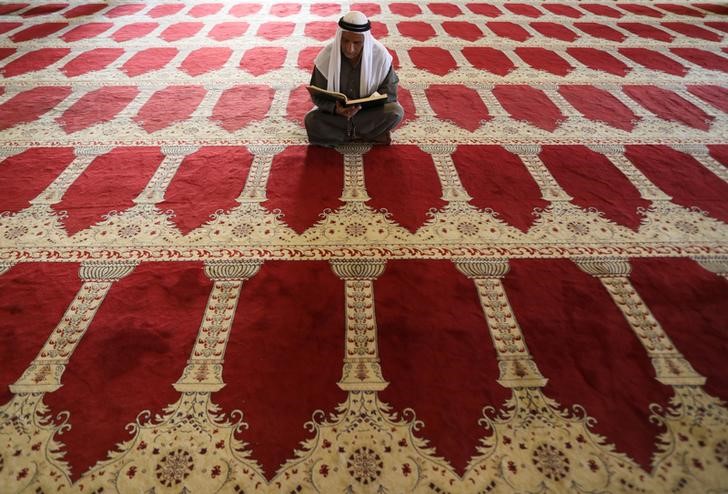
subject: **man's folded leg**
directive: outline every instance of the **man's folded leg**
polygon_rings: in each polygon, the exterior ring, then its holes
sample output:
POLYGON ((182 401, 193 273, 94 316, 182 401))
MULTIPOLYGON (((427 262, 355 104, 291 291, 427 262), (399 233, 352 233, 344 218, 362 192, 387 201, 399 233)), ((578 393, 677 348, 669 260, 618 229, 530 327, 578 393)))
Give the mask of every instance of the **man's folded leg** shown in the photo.
POLYGON ((396 102, 389 102, 382 106, 359 111, 353 118, 356 139, 377 144, 390 144, 391 140, 390 131, 399 124, 404 115, 404 109, 396 102))
POLYGON ((334 147, 347 141, 347 120, 343 117, 315 109, 306 114, 304 121, 309 141, 311 144, 330 147, 334 147))

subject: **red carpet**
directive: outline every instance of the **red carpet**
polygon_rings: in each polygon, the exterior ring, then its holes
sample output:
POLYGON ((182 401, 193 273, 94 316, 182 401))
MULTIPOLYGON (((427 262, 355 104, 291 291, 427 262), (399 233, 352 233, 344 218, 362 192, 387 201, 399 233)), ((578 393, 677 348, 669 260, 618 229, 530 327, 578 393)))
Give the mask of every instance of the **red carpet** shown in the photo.
POLYGON ((384 3, 185 1, 154 2, 11 2, 0 7, 0 492, 159 493, 503 493, 520 492, 703 493, 728 491, 728 310, 728 8, 718 2, 394 2, 384 3), (373 31, 393 54, 405 116, 388 147, 357 143, 333 149, 308 146, 302 122, 312 106, 306 88, 315 56, 334 34, 338 18, 350 7, 370 15, 373 31))

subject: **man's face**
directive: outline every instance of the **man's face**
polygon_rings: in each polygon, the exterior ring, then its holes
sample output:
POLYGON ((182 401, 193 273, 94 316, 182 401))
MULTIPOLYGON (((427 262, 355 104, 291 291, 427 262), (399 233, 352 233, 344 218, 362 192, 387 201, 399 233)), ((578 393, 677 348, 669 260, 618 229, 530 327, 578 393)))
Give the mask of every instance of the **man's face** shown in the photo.
POLYGON ((364 35, 360 33, 356 33, 343 30, 341 40, 341 50, 343 55, 348 59, 356 62, 361 54, 364 41, 364 35))

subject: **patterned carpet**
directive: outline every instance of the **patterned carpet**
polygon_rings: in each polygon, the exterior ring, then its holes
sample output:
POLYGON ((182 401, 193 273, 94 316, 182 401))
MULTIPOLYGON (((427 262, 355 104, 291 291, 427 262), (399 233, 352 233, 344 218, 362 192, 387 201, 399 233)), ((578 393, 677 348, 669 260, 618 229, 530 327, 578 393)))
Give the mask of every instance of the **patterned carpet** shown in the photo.
POLYGON ((0 487, 1 493, 298 493, 707 493, 728 492, 728 310, 728 7, 723 3, 604 1, 373 2, 107 1, 0 3, 0 487), (312 108, 306 89, 315 56, 334 34, 338 18, 351 8, 370 15, 374 34, 393 54, 405 116, 389 147, 355 143, 333 149, 307 146, 302 117, 312 108))

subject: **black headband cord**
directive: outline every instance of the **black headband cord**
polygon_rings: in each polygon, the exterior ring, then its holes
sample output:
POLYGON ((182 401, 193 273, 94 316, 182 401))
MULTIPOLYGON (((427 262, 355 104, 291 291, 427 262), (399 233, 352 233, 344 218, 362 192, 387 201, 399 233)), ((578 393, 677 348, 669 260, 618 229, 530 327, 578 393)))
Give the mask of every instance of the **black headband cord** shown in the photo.
POLYGON ((371 23, 367 20, 367 24, 354 24, 346 22, 342 17, 338 22, 339 27, 347 31, 356 32, 365 32, 371 30, 371 23))

